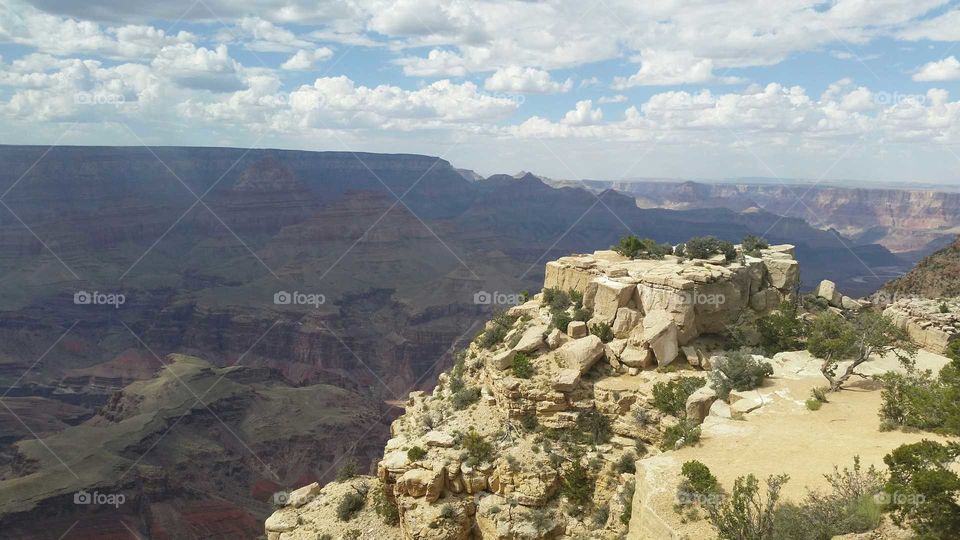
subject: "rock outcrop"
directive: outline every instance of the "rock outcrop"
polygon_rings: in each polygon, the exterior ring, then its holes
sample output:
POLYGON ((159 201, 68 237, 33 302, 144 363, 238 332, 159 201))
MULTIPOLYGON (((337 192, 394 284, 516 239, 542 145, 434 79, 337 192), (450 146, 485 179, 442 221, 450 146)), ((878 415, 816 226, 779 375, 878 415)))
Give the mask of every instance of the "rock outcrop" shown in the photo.
POLYGON ((960 297, 937 300, 914 298, 902 298, 887 306, 883 314, 889 317, 899 326, 907 331, 912 341, 921 347, 935 353, 942 354, 946 351, 951 341, 960 338, 960 297))
MULTIPOLYGON (((404 414, 395 421, 375 477, 355 478, 346 483, 362 483, 396 511, 397 525, 377 524, 371 534, 408 539, 488 538, 502 540, 566 537, 615 538, 625 534, 634 490, 633 463, 641 453, 656 452, 667 429, 679 421, 653 406, 653 386, 709 367, 704 354, 698 351, 700 337, 724 333, 727 325, 747 315, 761 315, 795 293, 800 274, 790 246, 774 246, 759 257, 741 256, 738 262, 690 260, 668 257, 662 260, 630 260, 607 250, 548 262, 544 287, 569 292, 568 315, 587 312, 588 321, 572 321, 566 329, 552 328, 555 311, 565 306, 548 305, 543 294, 509 310, 486 328, 506 336, 498 343, 478 337, 459 357, 453 371, 440 376, 433 393, 411 392, 404 414), (610 324, 613 333, 597 331, 604 324, 610 324), (772 297, 758 304, 757 295, 772 297)), ((283 540, 335 533, 351 525, 329 514, 348 492, 333 483, 313 502, 283 507, 265 524, 269 540, 283 540)), ((705 386, 686 401, 689 416, 699 422, 709 414, 718 396, 705 386)), ((355 520, 366 525, 373 495, 365 495, 367 504, 355 520)))

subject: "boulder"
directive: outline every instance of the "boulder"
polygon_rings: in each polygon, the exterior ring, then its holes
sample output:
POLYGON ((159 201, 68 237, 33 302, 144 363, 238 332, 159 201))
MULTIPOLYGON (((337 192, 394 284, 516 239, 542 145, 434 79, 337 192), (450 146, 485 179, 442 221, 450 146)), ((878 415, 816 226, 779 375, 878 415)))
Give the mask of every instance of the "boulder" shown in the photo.
POLYGON ((514 351, 529 353, 534 351, 544 345, 543 335, 548 328, 544 325, 533 325, 524 331, 518 342, 513 348, 514 351))
POLYGON ((842 296, 841 301, 841 305, 844 309, 853 310, 858 310, 862 308, 860 302, 847 296, 842 296))
POLYGON ((768 312, 777 308, 782 301, 782 294, 776 288, 770 287, 755 293, 750 299, 750 307, 755 311, 762 314, 768 312))
POLYGON ((418 468, 406 471, 397 481, 395 489, 399 492, 414 497, 426 497, 427 502, 432 502, 437 500, 442 492, 442 476, 439 471, 418 468))
POLYGON ((570 340, 569 336, 565 333, 559 329, 555 328, 551 330, 546 339, 547 346, 551 349, 555 349, 559 347, 570 340))
POLYGON ((498 353, 495 353, 489 357, 488 362, 489 367, 496 370, 504 370, 511 367, 514 356, 517 352, 509 349, 498 353))
POLYGON ((590 369, 596 361, 600 359, 604 353, 604 345, 598 337, 594 335, 590 335, 583 338, 574 340, 564 345, 555 352, 560 356, 562 364, 568 368, 577 370, 581 373, 584 373, 590 369))
POLYGON ((679 354, 678 331, 676 324, 668 313, 662 310, 651 310, 643 319, 643 340, 649 344, 659 366, 669 365, 679 354))
POLYGON ((567 330, 567 334, 572 338, 576 339, 584 337, 589 333, 586 322, 580 321, 571 321, 568 325, 567 330))
POLYGON ((592 306, 585 306, 593 309, 593 317, 599 322, 612 323, 616 317, 618 309, 627 305, 630 301, 636 286, 631 283, 624 283, 603 276, 595 279, 597 288, 592 300, 592 306))
POLYGON ((764 257, 763 262, 766 269, 770 285, 781 290, 792 290, 799 281, 799 263, 795 260, 788 258, 768 258, 764 257))
POLYGON ((612 329, 616 337, 626 337, 634 327, 641 323, 643 316, 638 310, 626 307, 621 307, 617 309, 616 316, 613 323, 612 329))
POLYGON ((295 529, 300 523, 300 519, 298 514, 294 512, 275 512, 268 517, 265 523, 265 528, 268 532, 275 533, 289 532, 295 529))
POLYGON ((580 380, 581 371, 577 369, 560 369, 554 376, 551 382, 553 389, 562 392, 570 392, 575 389, 580 380))
POLYGON ((312 500, 321 492, 321 486, 316 482, 315 482, 290 492, 287 501, 287 505, 299 508, 312 500))
POLYGON ((452 435, 439 431, 433 430, 424 435, 423 440, 424 444, 429 447, 435 447, 448 448, 454 446, 454 439, 452 435))
POLYGON ((729 404, 723 401, 718 399, 711 404, 709 411, 709 415, 721 418, 732 418, 732 413, 729 404))
POLYGON ((704 386, 691 394, 688 398, 685 406, 687 418, 698 424, 709 414, 711 407, 718 397, 714 389, 708 386, 704 386))
POLYGON ((654 356, 652 351, 647 348, 628 347, 623 350, 619 356, 619 362, 631 368, 647 368, 654 366, 654 356))
POLYGON ((836 287, 835 283, 829 280, 822 280, 815 290, 815 293, 818 297, 826 299, 831 306, 840 307, 842 303, 842 296, 836 287))

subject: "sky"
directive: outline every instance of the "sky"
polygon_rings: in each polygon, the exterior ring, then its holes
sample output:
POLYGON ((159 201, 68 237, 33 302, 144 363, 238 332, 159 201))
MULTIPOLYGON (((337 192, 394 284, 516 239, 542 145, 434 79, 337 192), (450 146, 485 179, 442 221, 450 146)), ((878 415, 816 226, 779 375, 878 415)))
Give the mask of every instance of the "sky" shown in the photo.
POLYGON ((432 154, 485 175, 525 170, 556 178, 580 179, 761 177, 960 184, 960 2, 939 0, 733 1, 640 1, 331 0, 0 0, 0 144, 186 145, 432 154))

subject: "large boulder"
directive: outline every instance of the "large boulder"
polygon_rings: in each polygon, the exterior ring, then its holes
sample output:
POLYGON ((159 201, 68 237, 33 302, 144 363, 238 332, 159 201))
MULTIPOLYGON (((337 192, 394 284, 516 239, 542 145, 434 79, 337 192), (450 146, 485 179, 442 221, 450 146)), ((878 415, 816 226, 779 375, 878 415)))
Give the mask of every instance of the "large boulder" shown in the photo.
POLYGON ((630 368, 635 368, 642 369, 654 366, 654 355, 652 351, 645 347, 626 347, 620 354, 618 358, 620 362, 630 368))
POLYGON ((568 336, 576 339, 584 337, 589 333, 586 322, 581 321, 571 321, 567 327, 567 332, 568 336))
POLYGON ((290 493, 287 499, 287 505, 299 508, 314 499, 321 491, 321 487, 316 481, 310 484, 297 489, 291 492, 290 493))
POLYGON ((516 345, 513 348, 514 351, 529 353, 534 351, 544 345, 543 336, 547 329, 546 325, 533 325, 524 331, 516 345))
POLYGON ((625 307, 630 301, 635 289, 635 284, 622 282, 603 276, 594 280, 597 288, 592 300, 592 305, 585 306, 593 309, 593 320, 599 322, 612 323, 617 315, 617 310, 621 307, 625 307))
POLYGON ((615 336, 620 337, 626 337, 637 325, 641 323, 643 316, 640 311, 627 307, 619 307, 616 313, 612 328, 615 336))
POLYGON ((685 405, 686 413, 688 419, 698 424, 702 422, 709 413, 712 405, 718 398, 716 391, 712 388, 708 386, 704 386, 691 394, 688 398, 685 405))
POLYGON ((829 305, 836 307, 840 307, 842 304, 842 294, 838 291, 835 282, 828 280, 822 280, 817 287, 815 293, 819 297, 828 301, 829 305))
POLYGON ((677 325, 666 311, 660 310, 651 310, 643 319, 643 340, 648 344, 654 355, 659 366, 669 365, 678 355, 679 349, 677 325))
POLYGON ((783 256, 783 258, 764 258, 763 262, 766 269, 770 285, 781 290, 792 290, 799 281, 799 263, 795 260, 783 256))
POLYGON ((405 494, 412 497, 426 497, 427 502, 432 502, 437 500, 443 491, 443 479, 445 475, 441 474, 442 469, 432 470, 418 468, 408 470, 398 478, 395 489, 398 494, 405 494))
POLYGON ((604 354, 604 346, 598 336, 590 335, 583 338, 574 340, 560 347, 556 352, 560 357, 562 363, 565 367, 578 370, 580 373, 584 373, 590 369, 604 354))
POLYGON ((560 369, 554 376, 551 382, 553 389, 562 392, 570 392, 575 389, 580 380, 581 372, 577 369, 560 369))

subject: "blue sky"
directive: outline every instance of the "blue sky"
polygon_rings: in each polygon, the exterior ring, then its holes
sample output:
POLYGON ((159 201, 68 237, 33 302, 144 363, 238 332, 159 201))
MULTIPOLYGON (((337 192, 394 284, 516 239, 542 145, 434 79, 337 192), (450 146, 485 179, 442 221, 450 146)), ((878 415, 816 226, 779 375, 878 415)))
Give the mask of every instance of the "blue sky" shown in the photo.
POLYGON ((161 3, 136 0, 0 0, 0 143, 81 144, 217 145, 418 153, 443 156, 456 165, 487 174, 528 170, 558 178, 623 178, 646 177, 720 178, 741 176, 878 181, 960 183, 960 5, 942 0, 889 1, 781 2, 703 1, 640 3, 631 1, 553 2, 438 0, 330 0, 173 0, 161 3))

